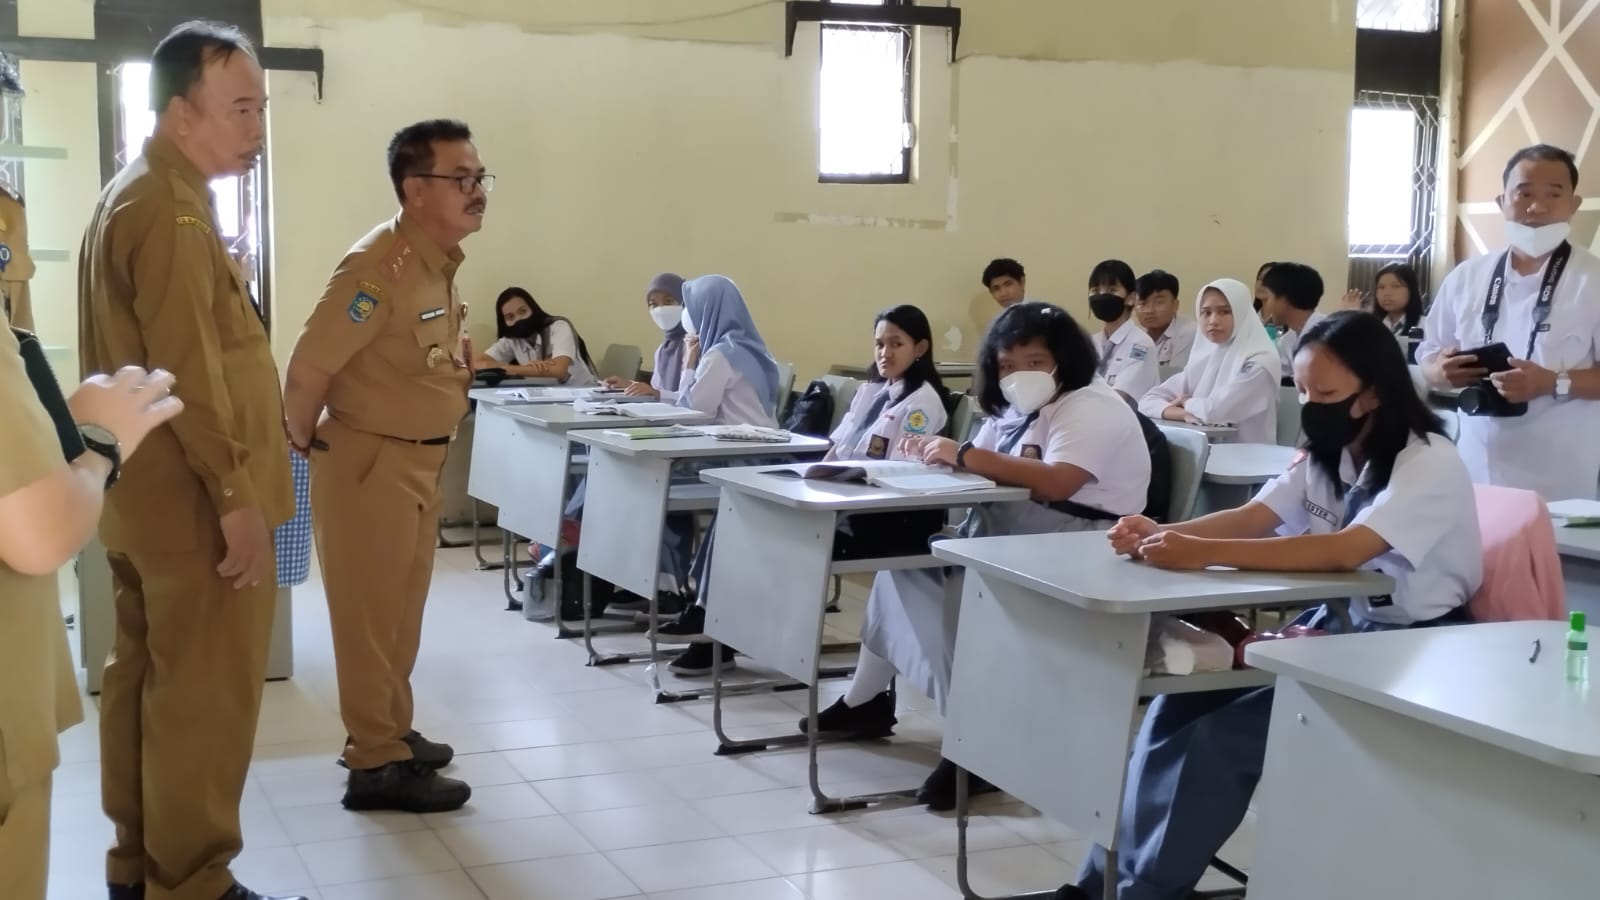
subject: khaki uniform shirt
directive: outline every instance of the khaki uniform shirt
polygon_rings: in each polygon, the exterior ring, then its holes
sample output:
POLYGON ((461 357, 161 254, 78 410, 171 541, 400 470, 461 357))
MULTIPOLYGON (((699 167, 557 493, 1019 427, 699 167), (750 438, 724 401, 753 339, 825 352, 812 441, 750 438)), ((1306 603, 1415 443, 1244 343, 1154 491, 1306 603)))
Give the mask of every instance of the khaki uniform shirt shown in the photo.
POLYGON ((0 304, 4 314, 15 327, 31 331, 35 330, 28 283, 35 273, 36 266, 28 247, 26 214, 21 196, 5 185, 0 184, 0 304))
POLYGON ((381 225, 357 243, 337 268, 299 337, 294 355, 332 377, 326 401, 328 414, 347 426, 373 434, 410 440, 424 440, 451 435, 466 414, 471 375, 461 351, 460 336, 464 313, 453 280, 463 257, 459 249, 445 253, 403 214, 381 225))
POLYGON ((174 393, 185 402, 185 412, 148 436, 109 496, 100 534, 107 549, 118 552, 177 552, 193 550, 221 513, 258 506, 270 527, 283 523, 294 513, 294 500, 278 375, 264 324, 247 294, 244 277, 217 234, 215 213, 207 181, 170 141, 156 136, 146 142, 143 155, 128 165, 103 191, 82 246, 79 277, 80 351, 84 372, 112 372, 126 364, 168 369, 176 378, 174 393))
MULTIPOLYGON (((0 821, 17 792, 35 785, 51 773, 59 761, 56 734, 83 720, 82 712, 59 601, 57 575, 23 575, 0 563, 0 777, 0 821)), ((0 329, 0 422, 5 423, 5 437, 0 442, 0 496, 8 495, 36 481, 64 464, 61 445, 51 419, 38 401, 9 328, 0 329)))

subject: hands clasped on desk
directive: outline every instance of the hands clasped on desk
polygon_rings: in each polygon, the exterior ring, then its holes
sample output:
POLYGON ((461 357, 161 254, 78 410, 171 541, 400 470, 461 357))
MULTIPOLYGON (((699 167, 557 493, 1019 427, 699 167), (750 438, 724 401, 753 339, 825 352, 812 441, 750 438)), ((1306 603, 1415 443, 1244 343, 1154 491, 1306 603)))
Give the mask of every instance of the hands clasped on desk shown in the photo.
POLYGON ((1210 564, 1206 558, 1205 540, 1162 528, 1157 522, 1145 516, 1122 517, 1106 534, 1115 552, 1165 569, 1196 570, 1205 568, 1210 564))

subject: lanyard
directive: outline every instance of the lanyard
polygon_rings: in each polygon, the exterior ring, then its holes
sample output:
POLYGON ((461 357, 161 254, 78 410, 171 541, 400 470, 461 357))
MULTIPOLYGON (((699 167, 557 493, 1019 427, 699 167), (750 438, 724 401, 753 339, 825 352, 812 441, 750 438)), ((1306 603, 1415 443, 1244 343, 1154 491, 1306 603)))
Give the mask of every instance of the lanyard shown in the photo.
MULTIPOLYGON (((1533 325, 1524 359, 1532 359, 1538 335, 1545 326, 1553 304, 1553 293, 1571 255, 1571 245, 1564 241, 1552 254, 1548 260, 1533 315, 1533 325)), ((1497 263, 1485 302, 1482 318, 1485 345, 1491 343, 1500 317, 1500 306, 1504 295, 1507 264, 1511 253, 1507 251, 1497 263)))

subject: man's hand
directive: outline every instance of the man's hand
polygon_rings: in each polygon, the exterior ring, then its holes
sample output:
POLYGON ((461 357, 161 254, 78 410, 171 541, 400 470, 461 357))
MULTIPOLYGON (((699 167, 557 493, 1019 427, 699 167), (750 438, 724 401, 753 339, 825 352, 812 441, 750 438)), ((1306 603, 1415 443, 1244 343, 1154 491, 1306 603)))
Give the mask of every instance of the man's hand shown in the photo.
POLYGON ((1488 371, 1479 365, 1475 355, 1460 353, 1459 348, 1450 347, 1425 366, 1425 375, 1428 382, 1434 386, 1447 385, 1452 388, 1462 388, 1479 382, 1489 375, 1488 371))
POLYGON ((224 514, 219 520, 226 547, 226 556, 217 567, 218 576, 234 579, 233 588, 257 587, 265 577, 275 577, 272 538, 261 510, 254 506, 224 514))
POLYGON ((1526 403, 1535 398, 1554 395, 1557 377, 1556 373, 1530 361, 1518 359, 1511 359, 1512 371, 1493 374, 1490 378, 1495 387, 1506 400, 1513 403, 1526 403))

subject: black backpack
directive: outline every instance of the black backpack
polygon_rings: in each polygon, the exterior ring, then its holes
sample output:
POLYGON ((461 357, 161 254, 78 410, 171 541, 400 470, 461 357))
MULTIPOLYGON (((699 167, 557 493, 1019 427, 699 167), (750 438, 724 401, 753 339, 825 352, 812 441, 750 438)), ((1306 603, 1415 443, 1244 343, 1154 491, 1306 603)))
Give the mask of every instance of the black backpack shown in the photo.
POLYGON ((783 428, 792 433, 822 438, 829 437, 834 410, 834 399, 831 389, 827 383, 819 379, 811 382, 803 393, 790 404, 789 411, 783 421, 783 428))
MULTIPOLYGON (((1142 514, 1151 519, 1164 523, 1168 522, 1172 480, 1172 471, 1169 441, 1156 423, 1140 412, 1132 399, 1119 393, 1129 405, 1138 421, 1150 462, 1150 476, 1148 484, 1146 505, 1142 514)), ((1068 500, 1050 504, 1054 508, 1087 519, 1111 519, 1118 518, 1099 510, 1068 500)))

